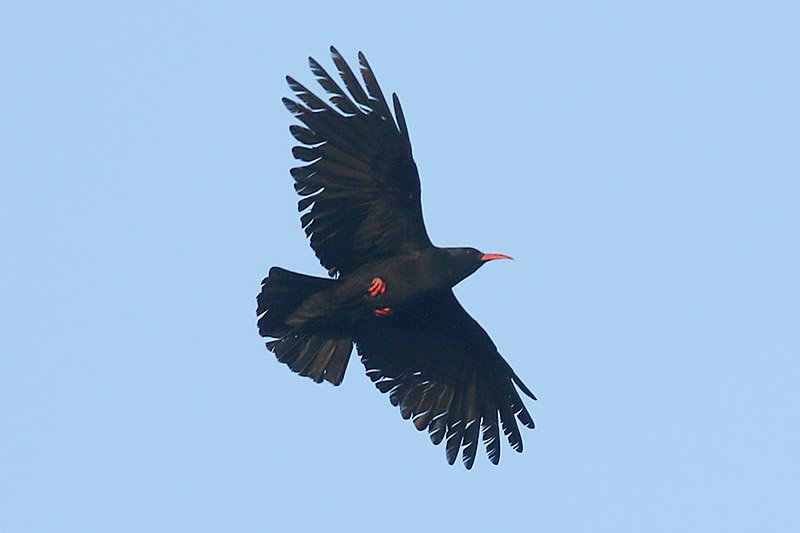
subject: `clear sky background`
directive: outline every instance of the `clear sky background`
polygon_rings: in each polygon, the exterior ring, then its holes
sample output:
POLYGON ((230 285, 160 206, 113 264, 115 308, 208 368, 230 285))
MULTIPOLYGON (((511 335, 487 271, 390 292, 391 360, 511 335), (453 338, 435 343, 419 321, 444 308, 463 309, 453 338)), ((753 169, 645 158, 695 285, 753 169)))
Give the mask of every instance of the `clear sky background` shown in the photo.
POLYGON ((158 2, 6 2, 0 14, 0 327, 0 530, 9 532, 274 531, 799 531, 799 491, 800 219, 800 5, 796 2, 417 2, 158 2), (480 454, 472 471, 446 465, 443 446, 435 447, 374 388, 354 355, 342 386, 317 385, 277 363, 256 332, 255 294, 272 264, 324 276, 300 229, 292 180, 286 74, 312 85, 305 57, 312 55, 328 68, 331 43, 351 62, 364 50, 385 92, 401 95, 422 180, 425 218, 434 243, 511 254, 517 261, 492 263, 456 288, 458 296, 540 400, 528 403, 538 427, 524 432, 524 454, 504 446, 499 468, 480 454))

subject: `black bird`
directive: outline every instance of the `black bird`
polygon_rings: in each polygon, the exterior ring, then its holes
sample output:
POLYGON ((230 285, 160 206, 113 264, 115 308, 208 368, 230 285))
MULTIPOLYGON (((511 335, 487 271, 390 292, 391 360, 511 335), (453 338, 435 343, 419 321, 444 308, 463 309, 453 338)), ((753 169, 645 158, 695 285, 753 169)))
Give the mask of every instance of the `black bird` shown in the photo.
POLYGON ((486 331, 460 306, 451 288, 490 260, 510 258, 501 254, 485 254, 472 248, 438 248, 431 243, 422 220, 420 182, 400 101, 393 93, 394 116, 363 53, 358 54, 363 85, 336 49, 331 47, 332 58, 347 92, 311 57, 309 66, 330 99, 325 102, 291 77, 285 78, 299 101, 283 98, 284 106, 304 124, 290 126, 290 132, 302 144, 293 148, 293 156, 306 164, 290 170, 298 193, 302 225, 313 249, 332 279, 314 277, 272 267, 256 300, 260 336, 274 338, 266 346, 290 369, 317 382, 326 380, 337 386, 342 381, 354 342, 370 379, 419 430, 427 428, 435 445, 446 437, 446 458, 452 466, 461 448, 466 469, 473 466, 481 430, 488 456, 493 464, 500 462, 500 425, 514 450, 522 452, 523 443, 516 419, 531 429, 535 425, 516 388, 535 400, 534 395, 501 356, 486 331))

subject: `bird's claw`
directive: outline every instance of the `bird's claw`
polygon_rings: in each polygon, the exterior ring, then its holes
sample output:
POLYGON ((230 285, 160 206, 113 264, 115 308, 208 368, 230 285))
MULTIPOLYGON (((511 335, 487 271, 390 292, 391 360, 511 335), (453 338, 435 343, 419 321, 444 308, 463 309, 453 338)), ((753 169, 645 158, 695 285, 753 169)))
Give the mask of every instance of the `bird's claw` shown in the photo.
POLYGON ((385 307, 381 309, 375 309, 374 311, 374 315, 378 317, 390 315, 392 312, 391 308, 387 307, 385 307))
POLYGON ((385 293, 386 289, 386 284, 381 278, 377 277, 372 280, 372 283, 368 290, 371 295, 374 296, 385 293))

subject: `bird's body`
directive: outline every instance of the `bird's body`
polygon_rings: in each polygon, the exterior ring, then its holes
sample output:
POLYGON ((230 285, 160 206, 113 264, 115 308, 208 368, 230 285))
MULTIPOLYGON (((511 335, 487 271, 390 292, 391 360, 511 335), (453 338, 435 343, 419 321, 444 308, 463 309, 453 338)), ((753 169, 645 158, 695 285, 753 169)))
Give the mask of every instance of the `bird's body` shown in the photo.
POLYGON ((300 199, 301 221, 321 262, 336 279, 313 277, 272 267, 258 297, 259 332, 274 339, 266 345, 294 371, 318 381, 341 383, 354 342, 370 377, 420 430, 428 429, 435 444, 447 437, 447 460, 452 464, 461 448, 467 469, 473 465, 481 427, 490 461, 499 461, 499 427, 503 428, 513 448, 522 451, 522 442, 515 418, 532 429, 533 423, 515 387, 536 399, 501 356, 485 331, 463 310, 450 289, 488 261, 509 256, 482 253, 472 248, 438 248, 431 244, 422 220, 419 180, 399 100, 394 96, 395 121, 365 58, 359 55, 366 92, 336 50, 332 48, 333 59, 349 93, 344 92, 314 59, 309 59, 312 70, 330 96, 332 107, 289 77, 288 82, 305 106, 284 98, 284 103, 307 127, 291 126, 292 133, 304 146, 295 147, 293 154, 308 165, 292 169, 300 199))
POLYGON ((451 266, 452 255, 448 249, 433 248, 423 251, 416 251, 369 263, 340 278, 331 287, 314 294, 287 318, 286 323, 294 328, 312 321, 317 324, 340 325, 355 325, 375 319, 375 310, 392 309, 402 309, 437 291, 451 288, 465 276, 451 266), (384 290, 373 294, 369 290, 375 280, 381 280, 384 290))

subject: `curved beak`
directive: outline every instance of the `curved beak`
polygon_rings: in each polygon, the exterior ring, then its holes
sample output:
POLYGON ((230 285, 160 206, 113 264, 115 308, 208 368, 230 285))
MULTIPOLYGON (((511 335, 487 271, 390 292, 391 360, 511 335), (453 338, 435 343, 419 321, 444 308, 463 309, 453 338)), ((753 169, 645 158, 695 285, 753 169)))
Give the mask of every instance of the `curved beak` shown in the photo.
POLYGON ((501 254, 485 254, 481 257, 481 261, 485 262, 487 261, 499 259, 506 259, 513 260, 513 258, 507 255, 501 254))

